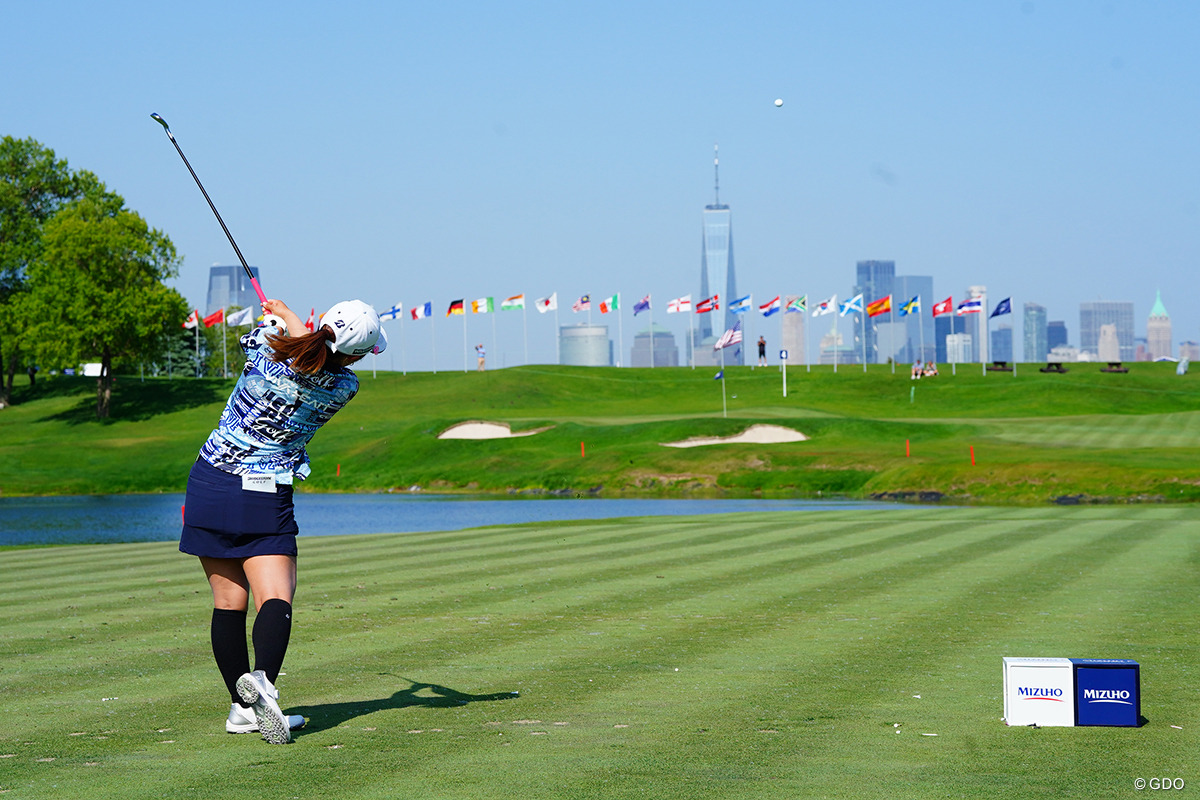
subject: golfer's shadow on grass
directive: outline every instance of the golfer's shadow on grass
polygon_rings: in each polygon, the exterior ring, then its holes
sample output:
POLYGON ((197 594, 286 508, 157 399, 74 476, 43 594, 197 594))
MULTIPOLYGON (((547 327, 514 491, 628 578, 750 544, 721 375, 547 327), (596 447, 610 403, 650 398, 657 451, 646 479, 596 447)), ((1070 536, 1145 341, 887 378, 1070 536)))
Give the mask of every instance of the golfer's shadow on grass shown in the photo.
POLYGON ((474 694, 464 693, 441 685, 419 682, 403 678, 411 684, 408 688, 397 691, 389 697, 376 700, 365 700, 286 708, 284 713, 303 715, 307 721, 305 727, 296 731, 295 736, 331 729, 351 720, 383 710, 414 707, 435 708, 453 708, 477 702, 488 702, 514 699, 520 696, 514 692, 499 692, 487 694, 474 694))

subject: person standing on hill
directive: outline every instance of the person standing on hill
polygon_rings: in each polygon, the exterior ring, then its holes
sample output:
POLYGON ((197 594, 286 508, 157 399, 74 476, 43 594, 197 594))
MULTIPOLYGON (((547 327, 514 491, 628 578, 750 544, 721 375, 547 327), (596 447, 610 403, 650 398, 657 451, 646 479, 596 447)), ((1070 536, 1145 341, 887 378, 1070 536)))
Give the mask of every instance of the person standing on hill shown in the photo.
POLYGON ((766 341, 764 336, 761 335, 757 343, 758 349, 758 366, 767 366, 766 357, 766 341))
POLYGON ((485 358, 486 354, 484 346, 481 342, 475 348, 477 355, 477 371, 485 371, 485 358))
POLYGON ((308 332, 300 318, 279 299, 263 301, 266 323, 239 339, 248 358, 217 425, 203 445, 187 481, 180 551, 199 557, 211 588, 214 606, 210 627, 213 654, 232 702, 225 729, 233 734, 258 730, 268 743, 290 742, 292 729, 304 726, 304 717, 283 715, 275 683, 281 670, 291 632, 293 600, 297 583, 297 530, 293 505, 293 482, 311 474, 306 446, 316 432, 358 393, 359 379, 348 367, 370 352, 382 352, 388 343, 374 308, 358 300, 339 302, 323 315, 315 331, 308 332), (246 635, 249 598, 253 596, 256 614, 251 635, 256 663, 251 671, 246 635))

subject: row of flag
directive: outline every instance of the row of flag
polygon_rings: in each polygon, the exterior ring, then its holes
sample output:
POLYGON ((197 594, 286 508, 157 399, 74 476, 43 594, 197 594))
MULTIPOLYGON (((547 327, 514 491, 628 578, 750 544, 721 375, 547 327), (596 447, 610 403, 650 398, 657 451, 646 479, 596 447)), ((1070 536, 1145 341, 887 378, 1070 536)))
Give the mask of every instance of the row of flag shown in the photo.
MULTIPOLYGON (((814 306, 812 312, 814 317, 837 313, 841 316, 856 312, 872 317, 893 313, 893 296, 889 295, 864 305, 864 295, 860 293, 839 305, 836 294, 814 306)), ((222 322, 229 326, 252 325, 256 319, 250 306, 226 316, 224 309, 202 318, 196 309, 181 326, 186 329, 196 328, 201 322, 207 328, 222 322)), ((692 312, 702 314, 720 310, 720 296, 714 295, 693 304, 691 294, 669 300, 666 310, 668 314, 692 312)), ((977 296, 967 298, 955 306, 951 297, 932 305, 932 317, 953 313, 959 316, 983 312, 983 299, 977 296)), ((756 305, 761 316, 769 317, 777 313, 805 313, 808 309, 807 295, 796 298, 783 305, 781 296, 777 295, 766 303, 756 305)), ((472 314, 493 313, 495 309, 494 298, 485 297, 469 301, 458 299, 449 303, 445 316, 465 315, 468 305, 472 314)), ((917 295, 895 307, 901 317, 921 313, 921 296, 917 295)), ((558 310, 557 293, 535 300, 534 307, 541 313, 558 310)), ((505 298, 500 304, 500 310, 523 310, 526 306, 525 294, 505 298)), ((750 294, 729 303, 728 310, 736 314, 745 313, 753 307, 750 294)), ((620 301, 618 293, 601 300, 598 305, 601 313, 606 314, 619 310, 620 301)), ((410 308, 411 319, 417 320, 434 315, 431 301, 410 308)), ((1011 313, 1011 296, 999 302, 988 317, 992 318, 1011 313)), ((583 295, 572 303, 571 310, 576 313, 591 310, 590 295, 583 295)), ((381 319, 397 319, 403 315, 403 305, 398 303, 380 314, 381 319)), ((634 316, 651 309, 651 298, 649 294, 633 305, 634 316)), ((313 308, 305 325, 308 330, 314 330, 315 312, 313 308)))
MULTIPOLYGON (((252 325, 257 321, 261 321, 264 317, 263 313, 255 316, 252 307, 248 306, 226 316, 224 307, 206 317, 201 317, 198 308, 194 310, 182 324, 183 329, 192 329, 197 328, 202 324, 206 329, 223 322, 230 327, 252 325)), ((310 312, 309 318, 304 324, 305 328, 310 331, 315 330, 315 307, 310 312)))
MULTIPOLYGON (((893 295, 889 295, 864 305, 864 297, 861 293, 838 305, 836 294, 814 307, 813 316, 820 316, 837 312, 841 317, 854 312, 864 313, 870 318, 893 313, 893 295)), ((932 305, 931 316, 935 318, 942 315, 953 313, 959 316, 984 312, 983 298, 978 296, 969 297, 955 307, 952 296, 932 305)), ((919 294, 896 307, 901 317, 921 313, 921 299, 919 294)), ((1012 312, 1011 297, 999 301, 988 318, 995 318, 1012 312)))

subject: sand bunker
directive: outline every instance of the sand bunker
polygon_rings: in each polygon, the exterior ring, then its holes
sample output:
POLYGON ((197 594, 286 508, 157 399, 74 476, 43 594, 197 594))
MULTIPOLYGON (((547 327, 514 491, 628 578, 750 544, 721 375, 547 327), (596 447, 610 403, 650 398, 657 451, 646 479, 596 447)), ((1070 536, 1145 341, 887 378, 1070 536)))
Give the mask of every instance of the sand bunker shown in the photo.
POLYGON ((792 429, 775 425, 758 424, 752 426, 742 433, 737 435, 726 437, 695 437, 682 441, 662 444, 669 447, 684 448, 729 443, 773 444, 806 441, 809 437, 792 429))
POLYGON ((513 433, 510 426, 506 424, 478 421, 468 421, 452 426, 439 434, 438 439, 469 439, 476 440, 521 437, 534 435, 549 430, 551 426, 513 433))

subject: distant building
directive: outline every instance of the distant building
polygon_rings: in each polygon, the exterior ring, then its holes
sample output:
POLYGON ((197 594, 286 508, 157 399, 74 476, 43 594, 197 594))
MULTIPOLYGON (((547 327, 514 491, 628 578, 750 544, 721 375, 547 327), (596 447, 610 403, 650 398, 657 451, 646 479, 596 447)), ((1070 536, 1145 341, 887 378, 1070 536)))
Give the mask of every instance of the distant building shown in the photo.
POLYGON ((679 366, 679 349, 672 331, 658 325, 653 325, 649 328, 636 334, 631 352, 631 366, 636 367, 650 367, 679 366))
POLYGON ((1023 332, 1024 346, 1024 361, 1029 362, 1038 362, 1045 361, 1049 351, 1046 308, 1036 303, 1026 302, 1024 306, 1023 332))
POLYGON ((1151 361, 1172 357, 1172 329, 1170 319, 1161 300, 1161 292, 1156 292, 1156 299, 1149 316, 1147 323, 1147 334, 1146 338, 1148 357, 1151 361))
POLYGON ((819 364, 825 364, 847 365, 860 363, 859 353, 855 345, 853 336, 847 336, 840 327, 835 333, 832 329, 820 339, 820 347, 819 364))
MULTIPOLYGON (((717 337, 733 326, 738 317, 729 310, 729 303, 738 297, 737 293, 730 206, 719 201, 719 159, 714 146, 714 203, 705 206, 702 215, 702 240, 700 297, 694 299, 694 304, 714 295, 719 295, 720 311, 698 316, 699 330, 697 334, 696 363, 700 364, 701 344, 707 342, 709 351, 717 337), (723 320, 723 327, 715 331, 713 326, 723 320)), ((725 355, 726 363, 731 363, 733 352, 725 355)), ((743 358, 739 355, 736 363, 743 363, 743 358)))
POLYGON ((560 327, 560 363, 564 365, 581 366, 611 366, 612 362, 611 342, 609 340, 607 326, 582 323, 577 325, 565 325, 560 327))
POLYGON ((1124 360, 1122 357, 1120 343, 1118 338, 1117 325, 1113 323, 1101 325, 1095 352, 1099 361, 1108 362, 1115 362, 1124 360))
POLYGON ((933 279, 929 276, 895 276, 893 283, 893 305, 896 321, 905 323, 905 339, 898 351, 897 358, 899 363, 911 363, 916 360, 931 361, 936 358, 936 348, 934 342, 934 331, 930 314, 934 302, 933 279), (920 312, 900 317, 900 306, 917 296, 920 301, 920 312))
MULTIPOLYGON (((893 306, 896 300, 893 289, 895 280, 895 261, 870 260, 856 262, 856 282, 851 295, 863 294, 863 307, 877 300, 893 295, 893 306)), ((884 363, 886 359, 877 346, 877 333, 873 325, 868 322, 865 329, 867 361, 871 363, 884 363)), ((847 316, 846 320, 853 320, 854 330, 862 332, 861 314, 855 313, 847 316)), ((876 321, 889 321, 879 316, 876 321)))
MULTIPOLYGON (((790 312, 784 311, 782 323, 782 338, 781 349, 788 351, 788 364, 805 364, 810 363, 806 348, 806 332, 808 312, 790 312)), ((781 300, 785 308, 800 297, 799 295, 785 295, 781 300)), ((770 352, 770 344, 767 351, 770 352)))
POLYGON ((1074 362, 1080 360, 1080 354, 1078 349, 1065 344, 1056 346, 1047 354, 1047 362, 1074 362))
POLYGON ((1180 360, 1186 358, 1190 361, 1200 361, 1200 343, 1193 341, 1184 341, 1180 343, 1179 356, 1180 360))
POLYGON ((1094 301, 1080 304, 1080 336, 1079 347, 1080 351, 1099 355, 1100 328, 1105 325, 1113 325, 1118 345, 1118 354, 1116 358, 1099 360, 1124 361, 1133 361, 1135 356, 1133 309, 1133 303, 1122 301, 1094 301))
POLYGON ((967 329, 966 318, 952 313, 941 315, 933 319, 934 327, 935 356, 934 360, 938 362, 949 362, 946 339, 950 335, 955 334, 966 333, 967 329))
POLYGON ((1050 351, 1054 350, 1055 348, 1068 346, 1069 342, 1068 335, 1068 331, 1064 321, 1050 321, 1047 325, 1047 346, 1050 351))
MULTIPOLYGON (((259 302, 258 297, 242 265, 232 266, 213 265, 210 269, 205 316, 223 308, 227 309, 232 306, 243 308, 253 305, 257 306, 259 302)), ((250 269, 256 280, 259 279, 259 268, 251 265, 250 269)))
POLYGON ((977 345, 978 352, 977 357, 980 362, 986 362, 988 358, 987 338, 985 333, 989 311, 987 300, 987 287, 982 285, 968 286, 967 297, 980 299, 982 311, 977 314, 966 315, 966 332, 972 335, 974 341, 977 345))
POLYGON ((991 361, 1013 362, 1013 330, 1011 326, 1004 325, 991 332, 991 361))
POLYGON ((967 333, 949 334, 945 339, 947 355, 946 361, 954 364, 970 362, 974 360, 973 356, 972 337, 967 333))

